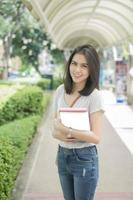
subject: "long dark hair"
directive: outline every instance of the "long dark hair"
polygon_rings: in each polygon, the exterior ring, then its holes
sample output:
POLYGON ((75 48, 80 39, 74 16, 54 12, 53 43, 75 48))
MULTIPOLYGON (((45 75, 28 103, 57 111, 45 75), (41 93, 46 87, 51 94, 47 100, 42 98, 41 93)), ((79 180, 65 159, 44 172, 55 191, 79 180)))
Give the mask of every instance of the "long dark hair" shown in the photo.
POLYGON ((99 57, 94 47, 88 44, 87 45, 83 45, 78 47, 74 49, 66 65, 66 67, 64 75, 64 84, 65 90, 67 94, 71 94, 72 92, 73 86, 73 82, 70 73, 70 65, 75 54, 81 54, 85 56, 89 69, 90 74, 87 80, 84 88, 80 91, 79 90, 80 95, 86 96, 90 94, 95 88, 99 89, 99 78, 100 64, 99 57))

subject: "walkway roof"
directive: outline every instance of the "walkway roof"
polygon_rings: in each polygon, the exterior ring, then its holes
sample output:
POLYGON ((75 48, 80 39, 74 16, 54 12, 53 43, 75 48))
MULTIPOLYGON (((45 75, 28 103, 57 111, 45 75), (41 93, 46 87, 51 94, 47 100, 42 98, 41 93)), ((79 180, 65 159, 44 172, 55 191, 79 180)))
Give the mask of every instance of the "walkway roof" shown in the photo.
POLYGON ((31 12, 36 18, 50 37, 54 42, 59 49, 69 48, 73 48, 78 45, 85 43, 90 43, 95 46, 98 47, 98 46, 103 47, 111 46, 119 42, 127 40, 133 40, 133 0, 23 0, 31 12))

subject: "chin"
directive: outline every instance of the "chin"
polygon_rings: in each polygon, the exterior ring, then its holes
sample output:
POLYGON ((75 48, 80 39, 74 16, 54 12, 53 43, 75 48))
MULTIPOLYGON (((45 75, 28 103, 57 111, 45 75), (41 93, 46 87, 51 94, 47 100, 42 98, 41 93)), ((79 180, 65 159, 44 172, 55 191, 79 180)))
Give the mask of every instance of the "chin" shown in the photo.
POLYGON ((77 83, 81 83, 85 81, 84 80, 78 79, 73 79, 73 81, 77 83))
POLYGON ((73 82, 76 83, 81 83, 83 81, 73 79, 73 82))

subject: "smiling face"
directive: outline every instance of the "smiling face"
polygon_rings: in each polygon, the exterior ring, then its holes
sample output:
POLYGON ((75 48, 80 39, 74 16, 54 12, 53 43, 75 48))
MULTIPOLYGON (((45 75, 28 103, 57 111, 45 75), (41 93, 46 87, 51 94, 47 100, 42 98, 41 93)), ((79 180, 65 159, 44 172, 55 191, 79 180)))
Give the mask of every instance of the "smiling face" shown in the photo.
POLYGON ((72 80, 75 86, 77 86, 81 88, 83 88, 84 87, 89 75, 89 67, 87 63, 87 61, 84 55, 82 54, 78 54, 78 53, 74 55, 70 64, 70 74, 72 78, 72 80))
POLYGON ((77 91, 81 94, 79 95, 88 96, 95 88, 99 89, 99 80, 100 66, 100 62, 99 57, 97 52, 93 46, 89 44, 84 44, 86 45, 79 46, 73 50, 72 54, 70 56, 68 61, 66 65, 64 76, 64 82, 65 90, 67 94, 70 94, 77 91))

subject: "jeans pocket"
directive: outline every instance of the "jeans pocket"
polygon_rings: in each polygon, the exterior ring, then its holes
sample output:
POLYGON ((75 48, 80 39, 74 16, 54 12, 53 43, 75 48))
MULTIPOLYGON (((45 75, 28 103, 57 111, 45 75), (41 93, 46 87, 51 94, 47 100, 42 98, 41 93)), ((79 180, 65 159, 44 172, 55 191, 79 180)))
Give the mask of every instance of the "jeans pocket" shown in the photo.
POLYGON ((76 160, 80 162, 84 162, 91 163, 93 162, 93 157, 89 154, 80 153, 75 151, 76 160))

